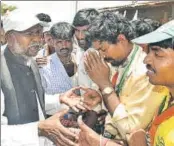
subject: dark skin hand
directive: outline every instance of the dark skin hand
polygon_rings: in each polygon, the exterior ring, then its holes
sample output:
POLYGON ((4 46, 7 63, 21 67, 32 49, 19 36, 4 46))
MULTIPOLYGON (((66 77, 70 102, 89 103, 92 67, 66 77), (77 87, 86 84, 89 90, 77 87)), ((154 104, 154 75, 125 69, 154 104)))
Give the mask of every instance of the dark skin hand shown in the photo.
POLYGON ((97 92, 93 92, 94 90, 89 88, 83 87, 81 85, 80 89, 86 92, 82 95, 84 99, 84 103, 90 107, 92 109, 93 108, 98 104, 102 102, 102 98, 100 94, 96 91, 97 92))
POLYGON ((100 144, 100 136, 86 125, 82 120, 82 117, 78 118, 78 123, 81 130, 79 134, 79 146, 99 146, 100 144))
POLYGON ((77 141, 78 140, 77 135, 72 132, 67 128, 66 128, 60 123, 60 119, 63 115, 67 113, 68 110, 64 110, 57 113, 51 117, 43 121, 40 121, 38 125, 39 132, 39 136, 43 136, 48 138, 49 139, 57 146, 63 146, 67 145, 70 146, 74 146, 77 144, 73 141, 77 141))
MULTIPOLYGON (((100 135, 99 135, 94 131, 91 129, 83 122, 81 117, 78 118, 78 122, 81 132, 80 130, 79 137, 79 146, 100 146, 100 135)), ((107 146, 124 146, 121 144, 122 142, 109 140, 107 144, 107 146)))
POLYGON ((42 65, 47 65, 48 61, 47 56, 43 56, 45 57, 40 57, 36 58, 36 62, 39 67, 44 66, 42 65))
POLYGON ((86 110, 90 110, 90 107, 82 101, 81 102, 81 97, 76 94, 75 91, 81 88, 79 87, 75 87, 73 88, 62 94, 61 94, 59 98, 60 98, 60 103, 63 103, 70 107, 77 112, 79 112, 79 110, 86 111, 86 110))
MULTIPOLYGON (((92 51, 88 51, 88 52, 85 56, 84 61, 85 59, 85 69, 91 79, 98 85, 100 90, 102 91, 107 87, 113 88, 112 84, 109 78, 110 72, 110 70, 107 64, 96 52, 92 51)), ((120 103, 119 99, 116 93, 114 92, 110 93, 112 94, 107 95, 103 95, 102 97, 105 104, 105 105, 110 113, 112 115, 116 108, 120 103)), ((97 92, 98 91, 93 90, 93 92, 97 92)), ((95 93, 91 93, 93 94, 95 93)))
POLYGON ((109 77, 110 73, 110 71, 109 67, 106 62, 104 62, 103 58, 100 57, 96 52, 92 51, 88 51, 87 54, 84 55, 85 70, 86 70, 90 78, 100 87, 102 87, 102 88, 111 84, 110 81, 109 77))

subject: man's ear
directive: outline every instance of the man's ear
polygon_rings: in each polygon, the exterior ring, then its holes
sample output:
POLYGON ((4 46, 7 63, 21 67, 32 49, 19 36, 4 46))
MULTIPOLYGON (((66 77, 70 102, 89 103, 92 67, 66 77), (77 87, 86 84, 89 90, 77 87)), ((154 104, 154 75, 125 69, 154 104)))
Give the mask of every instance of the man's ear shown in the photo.
POLYGON ((124 34, 119 34, 117 38, 117 39, 119 42, 126 41, 127 40, 124 34))
POLYGON ((12 46, 16 40, 16 37, 14 33, 12 32, 14 31, 11 31, 6 34, 6 39, 7 41, 9 46, 12 46))

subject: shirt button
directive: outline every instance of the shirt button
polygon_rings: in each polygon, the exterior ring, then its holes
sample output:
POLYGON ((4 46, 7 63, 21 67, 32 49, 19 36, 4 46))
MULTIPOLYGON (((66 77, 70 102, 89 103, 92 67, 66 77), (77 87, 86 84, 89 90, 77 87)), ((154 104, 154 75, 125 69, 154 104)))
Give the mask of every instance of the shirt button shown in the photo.
POLYGON ((27 76, 31 75, 30 74, 30 72, 27 72, 27 76))
POLYGON ((32 110, 36 112, 37 110, 38 109, 34 109, 32 110))

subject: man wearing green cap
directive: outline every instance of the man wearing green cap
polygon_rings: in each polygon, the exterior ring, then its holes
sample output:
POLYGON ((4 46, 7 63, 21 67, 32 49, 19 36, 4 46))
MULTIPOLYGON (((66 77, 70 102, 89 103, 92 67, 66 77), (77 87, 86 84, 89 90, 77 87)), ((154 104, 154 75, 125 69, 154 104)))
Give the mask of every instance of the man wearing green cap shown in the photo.
MULTIPOLYGON (((172 146, 174 145, 174 129, 173 125, 174 121, 174 75, 173 77, 174 69, 174 20, 165 24, 157 30, 153 32, 133 40, 134 43, 145 43, 149 44, 150 50, 144 61, 147 66, 147 70, 148 68, 147 74, 151 83, 155 85, 161 85, 166 86, 170 90, 171 96, 170 98, 165 98, 158 110, 150 128, 149 132, 150 136, 150 143, 145 140, 145 133, 143 130, 139 130, 131 134, 129 141, 129 146, 172 146)), ((88 127, 79 119, 79 125, 81 130, 79 140, 80 146, 87 146, 90 142, 90 146, 102 145, 105 146, 124 146, 120 142, 107 139, 102 137, 98 135, 88 127)), ((155 97, 150 97, 153 98, 155 97)))
MULTIPOLYGON (((131 42, 132 39, 135 38, 135 31, 130 22, 125 19, 119 20, 118 16, 113 13, 109 12, 104 12, 99 14, 90 26, 88 31, 92 41, 94 47, 101 54, 99 58, 95 52, 90 51, 85 54, 85 67, 87 72, 90 77, 98 86, 101 92, 102 96, 99 96, 103 101, 111 116, 111 119, 106 121, 105 131, 104 133, 105 137, 113 139, 127 139, 132 131, 136 129, 142 128, 144 129, 148 126, 152 119, 156 110, 164 98, 168 93, 167 89, 165 87, 155 86, 149 83, 148 78, 146 74, 147 69, 143 61, 146 54, 141 47, 131 42), (110 73, 110 70, 105 61, 109 62, 113 66, 115 67, 114 75, 111 81, 109 77, 110 73), (159 97, 158 100, 150 98, 153 96, 159 97)), ((93 89, 91 92, 96 93, 93 89)), ((86 93, 90 91, 86 91, 86 93)))
MULTIPOLYGON (((149 52, 144 61, 148 70, 147 73, 150 82, 155 85, 161 85, 166 86, 169 90, 171 95, 170 99, 165 98, 161 105, 160 106, 153 121, 151 125, 151 127, 148 133, 149 135, 149 140, 150 138, 148 145, 155 146, 173 146, 174 144, 174 129, 173 125, 174 121, 174 75, 173 77, 174 69, 174 20, 172 20, 151 33, 148 34, 133 40, 134 43, 142 44, 144 43, 149 44, 149 52)), ((130 143, 130 144, 134 144, 137 140, 138 139, 141 141, 138 137, 138 135, 144 131, 141 130, 136 132, 131 136, 134 137, 130 143)))

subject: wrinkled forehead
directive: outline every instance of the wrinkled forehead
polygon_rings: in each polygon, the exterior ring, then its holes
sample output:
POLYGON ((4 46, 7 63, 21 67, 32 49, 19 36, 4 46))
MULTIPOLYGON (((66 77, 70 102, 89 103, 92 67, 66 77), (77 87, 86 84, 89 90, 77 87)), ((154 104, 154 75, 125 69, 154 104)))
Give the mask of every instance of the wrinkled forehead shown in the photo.
POLYGON ((76 26, 75 29, 81 31, 88 30, 89 26, 90 25, 86 25, 84 26, 76 26))
POLYGON ((72 39, 66 38, 53 38, 53 41, 56 42, 61 42, 65 41, 72 42, 72 39))

